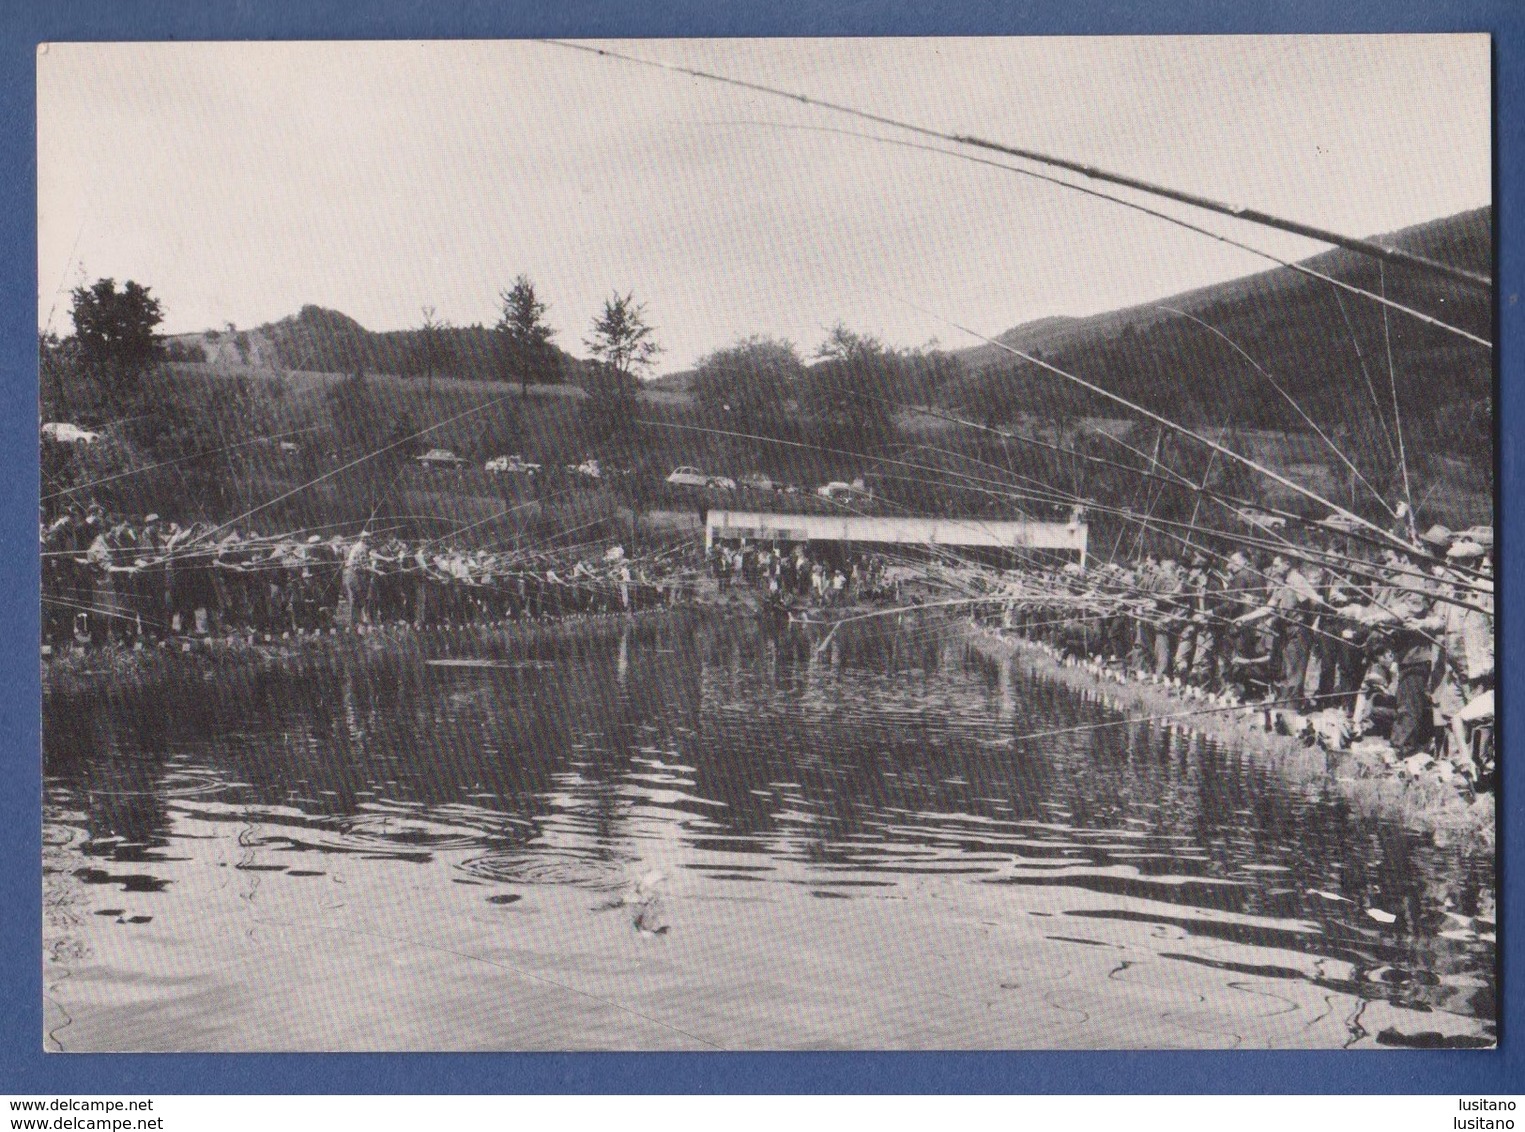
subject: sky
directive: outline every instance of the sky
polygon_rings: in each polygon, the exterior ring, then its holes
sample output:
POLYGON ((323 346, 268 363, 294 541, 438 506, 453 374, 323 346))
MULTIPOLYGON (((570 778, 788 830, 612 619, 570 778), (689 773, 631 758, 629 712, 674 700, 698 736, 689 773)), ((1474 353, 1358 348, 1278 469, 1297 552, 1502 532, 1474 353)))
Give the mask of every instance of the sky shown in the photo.
MULTIPOLYGON (((69 332, 69 289, 99 276, 140 281, 162 301, 167 334, 275 321, 311 303, 344 311, 374 331, 418 326, 425 306, 456 325, 496 322, 498 294, 522 272, 536 283, 561 347, 582 356, 589 325, 612 293, 634 293, 665 350, 656 371, 673 372, 749 334, 785 337, 810 355, 836 321, 896 345, 975 345, 952 321, 991 335, 1034 318, 1110 310, 1267 268, 1267 261, 1138 213, 1003 170, 838 132, 909 138, 826 110, 542 42, 50 44, 38 49, 39 327, 69 332)), ((617 51, 760 82, 931 127, 1036 149, 1349 234, 1375 235, 1491 202, 1490 74, 1487 36, 1446 36, 619 41, 617 51)), ((1169 204, 1161 207, 1287 259, 1323 251, 1319 244, 1169 204)))

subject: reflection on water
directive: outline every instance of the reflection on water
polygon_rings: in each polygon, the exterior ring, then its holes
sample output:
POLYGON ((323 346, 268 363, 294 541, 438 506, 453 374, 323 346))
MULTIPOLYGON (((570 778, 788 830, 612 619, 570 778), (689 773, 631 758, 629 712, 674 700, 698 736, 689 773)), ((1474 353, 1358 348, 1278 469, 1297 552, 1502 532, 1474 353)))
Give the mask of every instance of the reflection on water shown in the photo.
POLYGON ((1130 724, 1024 741, 1021 736, 1110 719, 1109 709, 968 649, 954 628, 928 619, 860 624, 829 638, 682 616, 636 627, 614 623, 529 643, 467 633, 210 682, 200 676, 144 693, 46 703, 45 927, 49 1049, 875 1048, 1489 1045, 1494 1037, 1493 863, 1349 812, 1334 798, 1279 782, 1239 754, 1181 731, 1130 724), (428 665, 445 657, 498 660, 493 667, 428 665))

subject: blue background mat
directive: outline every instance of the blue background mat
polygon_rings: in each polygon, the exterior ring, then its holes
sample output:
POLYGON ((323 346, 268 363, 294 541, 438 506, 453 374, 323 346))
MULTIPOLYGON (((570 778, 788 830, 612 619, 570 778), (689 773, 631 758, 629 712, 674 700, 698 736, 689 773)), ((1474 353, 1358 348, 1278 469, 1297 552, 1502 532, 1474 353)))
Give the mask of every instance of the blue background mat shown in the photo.
POLYGON ((764 3, 723 5, 705 0, 568 0, 552 5, 386 0, 362 5, 333 0, 208 3, 198 0, 129 4, 114 0, 9 2, 0 32, 0 183, 5 207, 0 212, 0 320, 0 446, 7 474, 0 481, 0 531, 5 585, 0 590, 0 711, 5 789, 0 790, 0 972, 0 1093, 683 1091, 1108 1092, 1519 1092, 1525 1082, 1520 940, 1524 894, 1515 862, 1525 821, 1519 741, 1525 677, 1502 663, 1500 886, 1500 1048, 1495 1051, 1132 1053, 392 1055, 45 1055, 42 1051, 37 517, 35 49, 46 40, 178 40, 808 35, 1253 34, 1484 31, 1494 36, 1499 325, 1500 648, 1510 661, 1525 654, 1518 596, 1522 587, 1521 520, 1507 509, 1520 495, 1520 447, 1525 438, 1521 356, 1525 333, 1521 173, 1525 142, 1525 5, 1516 0, 1286 0, 1245 5, 1241 0, 1156 0, 1129 8, 1112 0, 1043 0, 992 6, 973 0, 920 4, 795 2, 785 14, 764 3))

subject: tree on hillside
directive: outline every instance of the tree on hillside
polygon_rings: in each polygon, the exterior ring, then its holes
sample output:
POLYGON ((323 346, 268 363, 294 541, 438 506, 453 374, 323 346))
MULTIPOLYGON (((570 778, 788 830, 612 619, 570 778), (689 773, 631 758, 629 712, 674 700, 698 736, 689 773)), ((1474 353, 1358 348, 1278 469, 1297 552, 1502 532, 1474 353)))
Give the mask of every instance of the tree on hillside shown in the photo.
POLYGON ((553 383, 560 375, 560 356, 552 344, 555 332, 543 319, 549 305, 539 300, 531 279, 521 273, 510 288, 499 293, 501 316, 496 326, 500 375, 507 378, 517 377, 521 385, 521 397, 526 397, 529 383, 553 383))
POLYGON ((921 347, 903 352, 901 359, 900 387, 896 399, 909 403, 930 404, 942 390, 952 387, 963 377, 965 370, 964 363, 957 355, 941 349, 935 340, 921 347))
POLYGON ((76 357, 84 381, 97 387, 99 404, 108 411, 117 411, 135 398, 141 388, 143 375, 161 355, 156 330, 164 318, 160 302, 144 287, 129 279, 119 291, 114 280, 106 277, 90 285, 76 287, 73 292, 73 319, 75 327, 76 357))
POLYGON ((726 428, 749 434, 774 435, 786 417, 788 401, 794 397, 805 372, 805 366, 793 344, 783 340, 754 336, 709 354, 699 362, 693 388, 698 403, 712 419, 723 421, 726 428))
POLYGON ((435 308, 431 305, 422 308, 422 322, 420 328, 421 363, 426 377, 426 392, 432 396, 434 375, 448 365, 450 322, 437 317, 435 308))
POLYGON ((858 452, 871 452, 892 440, 895 434, 893 403, 900 384, 901 358, 875 337, 854 332, 839 322, 817 350, 817 362, 807 372, 800 388, 800 404, 821 446, 858 452))
POLYGON ((610 444, 626 455, 633 437, 640 381, 650 370, 663 349, 653 340, 654 330, 646 321, 644 304, 636 304, 631 293, 621 296, 616 292, 604 305, 602 312, 594 319, 590 336, 584 343, 594 359, 585 378, 586 399, 582 407, 584 423, 591 437, 601 443, 610 444))

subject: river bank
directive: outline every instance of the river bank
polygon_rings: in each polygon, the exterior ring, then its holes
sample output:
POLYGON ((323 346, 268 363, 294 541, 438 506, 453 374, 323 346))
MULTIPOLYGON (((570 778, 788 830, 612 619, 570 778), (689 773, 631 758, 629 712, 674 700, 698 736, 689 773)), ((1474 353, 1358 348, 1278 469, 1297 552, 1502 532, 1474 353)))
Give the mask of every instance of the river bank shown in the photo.
POLYGON ((101 694, 149 688, 163 681, 195 676, 211 681, 278 669, 287 673, 330 664, 339 654, 409 650, 432 656, 468 655, 473 648, 489 642, 527 647, 617 631, 623 627, 694 609, 693 605, 625 613, 581 614, 546 620, 527 620, 418 629, 408 625, 356 626, 282 635, 243 633, 174 638, 144 648, 113 645, 74 649, 42 658, 41 681, 43 695, 101 694))
POLYGON ((1432 837, 1438 845, 1457 845, 1466 851, 1493 854, 1496 834, 1495 799, 1491 793, 1467 800, 1453 784, 1430 776, 1404 776, 1376 755, 1355 751, 1334 751, 1265 729, 1262 711, 1251 706, 1217 712, 1161 686, 1100 678, 1085 668, 1066 664, 1031 642, 994 628, 969 622, 963 626, 971 646, 994 658, 1008 657, 1020 661, 1035 675, 1070 688, 1126 714, 1162 719, 1162 725, 1198 733, 1245 751, 1284 778, 1310 791, 1330 791, 1360 815, 1396 822, 1432 837))

